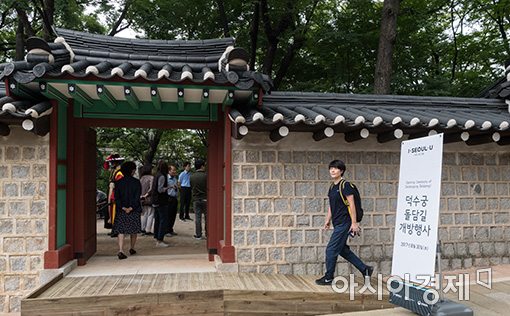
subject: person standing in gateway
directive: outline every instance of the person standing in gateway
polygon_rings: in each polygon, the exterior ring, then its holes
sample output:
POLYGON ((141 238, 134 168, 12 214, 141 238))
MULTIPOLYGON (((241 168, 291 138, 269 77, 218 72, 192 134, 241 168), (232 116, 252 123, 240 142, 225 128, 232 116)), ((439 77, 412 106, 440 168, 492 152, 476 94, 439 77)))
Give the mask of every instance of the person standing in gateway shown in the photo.
POLYGON ((180 203, 179 218, 181 221, 192 220, 189 215, 189 211, 191 202, 191 191, 190 176, 191 162, 184 162, 184 170, 179 174, 178 179, 178 183, 180 191, 180 203))
POLYGON ((340 255, 352 264, 365 276, 371 277, 374 268, 363 263, 359 257, 351 251, 347 243, 349 235, 354 236, 359 235, 360 231, 360 227, 356 219, 356 212, 352 186, 342 178, 346 168, 345 163, 340 160, 333 160, 329 165, 329 172, 333 182, 328 192, 329 204, 328 212, 325 220, 324 229, 329 229, 332 221, 334 229, 329 242, 326 248, 326 272, 324 276, 314 282, 319 285, 331 285, 334 278, 335 269, 338 255, 340 255), (348 204, 344 203, 342 196, 346 198, 348 204), (341 181, 345 181, 345 185, 341 186, 341 181))
POLYGON ((205 161, 201 159, 197 159, 195 162, 195 172, 191 175, 190 179, 191 189, 192 187, 193 206, 195 213, 195 234, 193 237, 196 239, 203 239, 202 232, 202 214, 204 215, 205 227, 205 232, 207 236, 207 176, 205 170, 205 161))

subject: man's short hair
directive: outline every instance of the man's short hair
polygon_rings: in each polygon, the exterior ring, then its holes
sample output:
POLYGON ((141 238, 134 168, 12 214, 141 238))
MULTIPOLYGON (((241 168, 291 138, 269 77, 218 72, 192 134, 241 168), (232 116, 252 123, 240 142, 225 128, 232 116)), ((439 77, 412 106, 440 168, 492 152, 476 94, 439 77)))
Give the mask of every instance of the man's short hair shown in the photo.
POLYGON ((327 168, 336 168, 342 171, 342 176, 346 169, 345 163, 341 160, 334 160, 329 163, 329 167, 327 168))
POLYGON ((195 169, 198 170, 202 168, 202 166, 206 165, 205 164, 205 161, 201 159, 196 159, 195 162, 195 169))
POLYGON ((126 161, 128 162, 124 162, 121 166, 121 171, 124 176, 131 176, 133 171, 136 170, 136 165, 135 163, 131 161, 126 161))

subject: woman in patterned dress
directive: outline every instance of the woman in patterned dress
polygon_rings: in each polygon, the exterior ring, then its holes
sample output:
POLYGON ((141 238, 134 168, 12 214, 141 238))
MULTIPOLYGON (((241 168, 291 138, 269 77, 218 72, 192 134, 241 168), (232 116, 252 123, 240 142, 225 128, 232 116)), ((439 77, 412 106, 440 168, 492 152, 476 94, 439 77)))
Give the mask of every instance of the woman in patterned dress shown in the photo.
POLYGON ((124 241, 124 236, 129 233, 130 236, 130 247, 129 252, 132 256, 136 253, 135 248, 138 233, 141 233, 141 218, 142 208, 140 200, 141 192, 141 184, 139 180, 133 177, 136 169, 136 164, 130 161, 122 164, 121 171, 124 177, 115 183, 115 199, 117 212, 113 227, 113 232, 118 234, 118 243, 119 247, 118 258, 123 259, 127 258, 123 251, 124 241))

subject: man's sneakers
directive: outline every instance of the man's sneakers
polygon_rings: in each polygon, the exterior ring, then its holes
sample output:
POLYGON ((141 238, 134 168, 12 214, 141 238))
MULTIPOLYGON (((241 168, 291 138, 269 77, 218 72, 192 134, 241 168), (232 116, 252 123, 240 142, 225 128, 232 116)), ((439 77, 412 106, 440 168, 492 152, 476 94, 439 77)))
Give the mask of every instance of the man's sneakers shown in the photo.
POLYGON ((374 267, 373 266, 369 266, 367 265, 364 274, 363 272, 364 277, 369 277, 369 279, 372 275, 374 270, 374 267))
POLYGON ((315 283, 318 285, 331 285, 333 280, 333 278, 328 278, 325 276, 324 276, 319 279, 315 280, 315 283))
POLYGON ((163 241, 157 241, 156 243, 156 247, 159 248, 164 248, 169 247, 169 244, 168 244, 163 241))

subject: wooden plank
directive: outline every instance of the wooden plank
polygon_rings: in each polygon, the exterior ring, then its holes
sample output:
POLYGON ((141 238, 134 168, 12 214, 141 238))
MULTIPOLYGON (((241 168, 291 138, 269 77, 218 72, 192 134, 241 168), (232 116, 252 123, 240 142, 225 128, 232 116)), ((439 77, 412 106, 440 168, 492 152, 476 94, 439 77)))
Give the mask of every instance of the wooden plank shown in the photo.
POLYGON ((33 291, 27 295, 26 299, 35 298, 39 296, 46 291, 52 287, 58 282, 63 279, 63 273, 59 273, 52 278, 47 282, 44 284, 42 284, 33 291))

